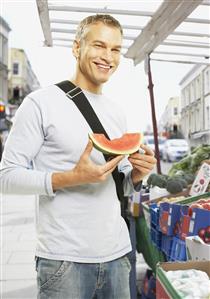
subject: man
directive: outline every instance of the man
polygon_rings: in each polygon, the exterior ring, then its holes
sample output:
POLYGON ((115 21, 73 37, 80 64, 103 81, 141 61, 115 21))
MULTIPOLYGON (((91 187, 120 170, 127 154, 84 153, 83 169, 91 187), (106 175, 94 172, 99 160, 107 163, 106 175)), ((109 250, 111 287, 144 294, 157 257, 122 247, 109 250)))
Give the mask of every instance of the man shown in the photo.
MULTIPOLYGON (((156 162, 153 153, 148 147, 144 146, 145 154, 134 153, 127 160, 121 155, 105 163, 103 155, 93 147, 92 143, 88 139, 88 134, 91 130, 84 118, 73 102, 67 98, 64 92, 55 85, 34 92, 28 95, 21 105, 16 115, 15 121, 6 145, 3 161, 3 171, 2 184, 5 193, 39 194, 39 211, 38 211, 36 261, 39 298, 86 299, 107 299, 111 298, 122 299, 129 299, 129 279, 130 265, 126 255, 131 250, 131 246, 127 226, 120 214, 120 204, 117 197, 115 184, 111 174, 117 166, 124 175, 124 195, 131 195, 135 188, 139 190, 143 177, 149 173, 156 162)), ((77 60, 75 74, 71 81, 82 89, 111 139, 119 137, 126 132, 125 119, 114 104, 102 94, 102 87, 119 65, 122 39, 122 30, 118 21, 108 15, 95 15, 84 19, 79 25, 73 48, 73 54, 77 60)))

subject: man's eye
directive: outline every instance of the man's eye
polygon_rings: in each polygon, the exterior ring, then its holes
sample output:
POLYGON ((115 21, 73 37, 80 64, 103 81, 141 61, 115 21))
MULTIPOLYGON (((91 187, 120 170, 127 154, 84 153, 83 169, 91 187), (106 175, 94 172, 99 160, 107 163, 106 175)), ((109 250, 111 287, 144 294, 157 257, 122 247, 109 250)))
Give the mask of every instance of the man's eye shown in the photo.
POLYGON ((120 49, 113 49, 112 51, 116 52, 120 52, 120 49))
POLYGON ((100 48, 103 46, 99 44, 95 44, 95 47, 100 48))

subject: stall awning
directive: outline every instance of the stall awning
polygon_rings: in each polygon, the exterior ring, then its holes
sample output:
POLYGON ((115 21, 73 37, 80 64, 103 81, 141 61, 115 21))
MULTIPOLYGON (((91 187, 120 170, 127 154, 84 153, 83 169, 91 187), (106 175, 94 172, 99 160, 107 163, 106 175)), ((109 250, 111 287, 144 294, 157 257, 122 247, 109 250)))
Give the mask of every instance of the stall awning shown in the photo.
POLYGON ((209 60, 210 36, 209 31, 210 21, 209 17, 210 13, 210 1, 197 0, 185 1, 181 0, 173 1, 137 1, 133 2, 121 1, 107 1, 89 2, 88 7, 86 1, 78 2, 79 6, 72 6, 71 3, 77 3, 76 1, 62 2, 70 4, 68 5, 51 0, 36 0, 45 40, 43 45, 50 46, 71 47, 73 41, 77 26, 81 18, 97 13, 107 13, 112 15, 118 19, 122 25, 124 31, 123 52, 124 57, 132 59, 135 65, 142 62, 150 54, 152 60, 199 64, 209 64, 209 60))

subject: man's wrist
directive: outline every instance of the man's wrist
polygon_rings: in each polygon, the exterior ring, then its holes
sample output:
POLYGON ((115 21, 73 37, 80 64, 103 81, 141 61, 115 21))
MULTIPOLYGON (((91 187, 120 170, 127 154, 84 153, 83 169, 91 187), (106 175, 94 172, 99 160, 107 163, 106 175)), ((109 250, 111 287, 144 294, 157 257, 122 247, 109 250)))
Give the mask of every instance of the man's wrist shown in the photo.
POLYGON ((79 180, 77 176, 76 171, 72 170, 64 172, 57 172, 52 174, 52 185, 53 191, 55 191, 59 189, 68 187, 78 185, 79 180))
POLYGON ((143 177, 139 172, 138 170, 134 169, 132 169, 131 174, 131 178, 134 186, 137 185, 142 181, 143 177))

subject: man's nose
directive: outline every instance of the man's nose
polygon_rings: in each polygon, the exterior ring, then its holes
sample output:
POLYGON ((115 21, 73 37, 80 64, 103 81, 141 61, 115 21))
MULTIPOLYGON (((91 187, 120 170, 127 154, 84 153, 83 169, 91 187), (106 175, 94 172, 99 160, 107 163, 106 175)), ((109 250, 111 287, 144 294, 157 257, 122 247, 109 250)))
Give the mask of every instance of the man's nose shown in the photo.
POLYGON ((105 49, 104 50, 102 54, 102 58, 108 62, 111 62, 112 60, 112 53, 111 49, 107 49, 109 48, 105 49))

